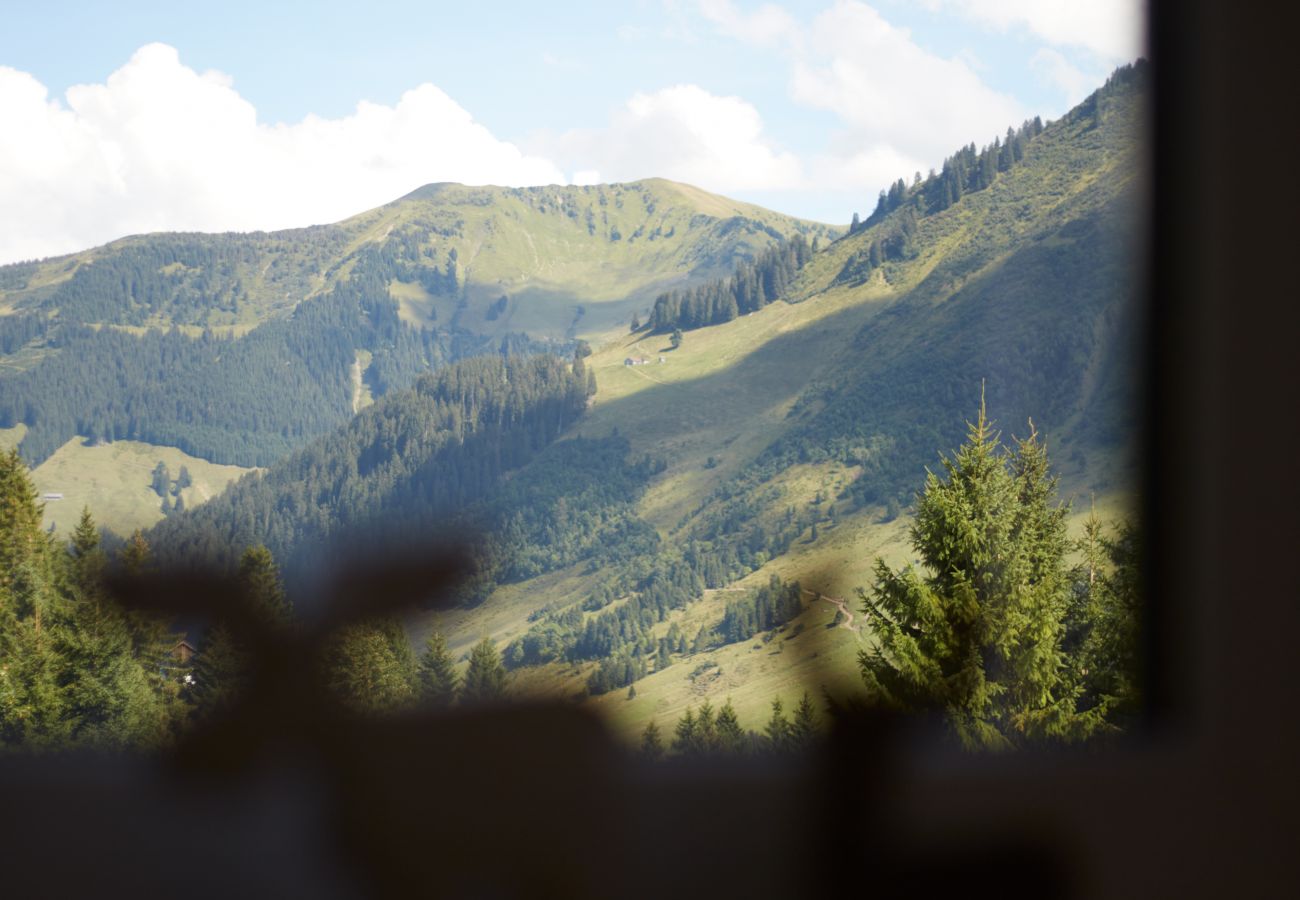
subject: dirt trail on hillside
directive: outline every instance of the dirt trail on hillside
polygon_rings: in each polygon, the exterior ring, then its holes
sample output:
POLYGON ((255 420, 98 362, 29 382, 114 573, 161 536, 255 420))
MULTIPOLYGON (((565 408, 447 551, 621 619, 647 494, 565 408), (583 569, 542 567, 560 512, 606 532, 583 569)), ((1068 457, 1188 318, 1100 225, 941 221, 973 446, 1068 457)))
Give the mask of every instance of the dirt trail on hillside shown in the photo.
POLYGON ((844 618, 837 626, 851 631, 858 640, 863 640, 859 631, 853 624, 854 616, 847 603, 843 598, 832 597, 803 588, 803 593, 828 602, 837 607, 844 618))

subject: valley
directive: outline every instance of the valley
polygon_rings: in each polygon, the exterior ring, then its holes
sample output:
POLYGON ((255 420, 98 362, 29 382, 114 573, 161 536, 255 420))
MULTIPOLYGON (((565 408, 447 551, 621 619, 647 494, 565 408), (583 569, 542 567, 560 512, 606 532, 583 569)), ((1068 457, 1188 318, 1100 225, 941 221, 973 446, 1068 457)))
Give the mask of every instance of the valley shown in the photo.
POLYGON ((611 185, 514 189, 435 184, 332 226, 256 235, 149 235, 14 269, 0 280, 0 427, 30 465, 37 489, 65 495, 44 508, 44 525, 67 535, 83 506, 119 537, 137 531, 158 564, 236 570, 254 545, 267 548, 299 612, 311 616, 321 575, 345 561, 427 555, 469 535, 473 570, 447 610, 421 610, 380 632, 392 667, 409 666, 436 632, 462 675, 485 645, 503 658, 508 695, 574 698, 601 712, 630 743, 654 720, 663 730, 696 705, 730 703, 743 730, 761 732, 777 697, 791 711, 804 691, 844 698, 862 693, 859 653, 882 647, 857 592, 878 581, 877 559, 892 569, 920 562, 911 531, 928 478, 966 439, 986 404, 998 441, 1041 440, 1058 481, 1071 567, 1094 510, 1112 534, 1133 516, 1138 252, 1143 233, 1137 131, 1145 103, 1143 75, 1128 68, 1061 120, 1008 129, 1005 144, 963 147, 929 177, 898 181, 848 233, 659 179, 611 185), (183 511, 164 516, 148 476, 157 462, 190 472, 183 511))

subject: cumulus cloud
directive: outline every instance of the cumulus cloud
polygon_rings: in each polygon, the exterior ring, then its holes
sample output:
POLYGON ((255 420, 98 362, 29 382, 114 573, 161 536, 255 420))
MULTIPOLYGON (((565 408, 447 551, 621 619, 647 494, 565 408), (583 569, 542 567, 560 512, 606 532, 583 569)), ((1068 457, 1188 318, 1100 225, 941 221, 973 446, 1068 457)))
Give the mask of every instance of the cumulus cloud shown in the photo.
POLYGON ((0 263, 73 251, 127 234, 156 230, 242 230, 282 228, 336 220, 383 203, 432 180, 517 185, 565 182, 564 173, 553 163, 498 139, 438 87, 426 83, 405 93, 393 107, 362 101, 352 115, 332 120, 310 115, 297 124, 259 124, 254 107, 236 92, 229 77, 217 72, 199 73, 184 65, 173 47, 155 43, 142 48, 102 84, 72 86, 60 103, 32 75, 0 66, 0 209, 0 263))
POLYGON ((751 44, 777 47, 790 67, 789 93, 797 103, 834 114, 843 126, 825 151, 812 161, 810 183, 818 187, 855 187, 873 190, 919 170, 924 172, 958 147, 982 136, 988 139, 1027 116, 1019 102, 986 86, 964 58, 943 58, 921 48, 906 29, 893 26, 871 6, 854 0, 838 0, 805 25, 770 4, 747 14, 739 11, 730 0, 700 0, 699 11, 723 33, 751 44))
POLYGON ((1041 48, 1030 58, 1030 67, 1040 79, 1060 91, 1070 106, 1079 103, 1096 87, 1100 80, 1096 75, 1085 73, 1070 63, 1059 51, 1049 48, 1041 48))
POLYGON ((796 20, 782 8, 770 3, 762 5, 752 13, 746 14, 740 11, 731 0, 699 0, 699 9, 702 15, 729 36, 760 46, 775 46, 798 40, 800 29, 796 20))
POLYGON ((1141 0, 925 0, 930 9, 950 8, 969 18, 1003 31, 1020 26, 1053 45, 1086 49, 1111 64, 1130 61, 1142 54, 1145 41, 1145 3, 1141 0))
POLYGON ((886 146, 904 156, 936 162, 962 144, 986 134, 988 139, 1026 115, 1019 102, 986 86, 962 59, 945 59, 926 51, 913 41, 908 31, 891 25, 874 8, 857 2, 840 2, 819 15, 813 22, 807 38, 809 53, 795 62, 790 91, 797 101, 834 112, 849 128, 862 149, 883 157, 886 146))
POLYGON ((793 154, 776 149, 765 138, 761 116, 751 104, 738 97, 715 95, 698 86, 686 84, 669 87, 650 93, 637 93, 613 113, 607 127, 573 130, 551 137, 540 136, 536 141, 552 158, 584 160, 584 165, 593 166, 606 180, 623 182, 656 175, 720 191, 793 188, 804 181, 800 162, 793 154))

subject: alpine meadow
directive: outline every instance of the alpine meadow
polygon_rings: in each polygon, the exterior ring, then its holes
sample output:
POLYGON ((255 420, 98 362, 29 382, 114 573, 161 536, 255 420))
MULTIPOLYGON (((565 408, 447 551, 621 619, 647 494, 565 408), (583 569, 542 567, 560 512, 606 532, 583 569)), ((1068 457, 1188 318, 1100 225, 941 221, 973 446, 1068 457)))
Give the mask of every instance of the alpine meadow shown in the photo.
POLYGON ((261 659, 271 635, 319 635, 314 658, 301 662, 342 711, 369 718, 561 701, 597 714, 633 753, 656 760, 807 753, 847 711, 865 708, 926 717, 941 741, 968 752, 1115 742, 1134 730, 1143 703, 1138 632, 1144 598, 1136 448, 1150 66, 1142 60, 1121 67, 1063 116, 1007 122, 996 133, 972 134, 926 174, 903 171, 877 198, 843 192, 843 225, 825 225, 667 179, 513 188, 434 183, 336 223, 287 230, 141 233, 79 252, 0 267, 0 747, 11 753, 91 748, 164 750, 270 691, 261 659), (398 577, 414 560, 440 570, 426 582, 398 577), (345 618, 334 601, 346 590, 366 601, 345 618))

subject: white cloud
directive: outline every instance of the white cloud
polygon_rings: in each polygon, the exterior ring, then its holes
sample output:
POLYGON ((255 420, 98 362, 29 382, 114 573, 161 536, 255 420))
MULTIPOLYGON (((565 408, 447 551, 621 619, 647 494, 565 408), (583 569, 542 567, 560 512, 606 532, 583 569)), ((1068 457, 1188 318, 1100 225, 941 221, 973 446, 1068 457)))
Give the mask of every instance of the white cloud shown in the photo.
POLYGON ((679 85, 648 93, 637 93, 613 114, 607 127, 567 131, 553 138, 539 137, 537 143, 552 157, 577 160, 584 166, 596 167, 602 176, 616 182, 659 175, 717 191, 793 188, 803 181, 800 163, 793 154, 773 148, 764 135, 761 117, 754 107, 740 98, 717 96, 695 85, 679 85))
POLYGON ((770 3, 763 5, 751 14, 742 13, 730 0, 699 0, 698 6, 702 15, 728 36, 760 46, 772 46, 798 40, 800 28, 796 20, 782 8, 770 3))
POLYGON ((939 164, 944 157, 971 140, 981 144, 1027 116, 1016 99, 993 90, 983 83, 964 60, 940 58, 917 45, 907 30, 893 26, 869 5, 842 0, 817 16, 805 34, 805 51, 796 55, 789 91, 797 102, 834 113, 846 127, 831 155, 832 173, 857 176, 849 183, 874 188, 939 164), (905 168, 890 168, 904 162, 905 168))
POLYGON ((948 7, 971 19, 1004 31, 1020 25, 1052 45, 1084 48, 1112 64, 1131 61, 1143 53, 1145 38, 1145 3, 1141 0, 926 0, 931 10, 948 7))
POLYGON ((1083 72, 1068 61, 1059 51, 1049 48, 1040 48, 1030 59, 1030 67, 1042 80, 1056 88, 1064 95, 1068 106, 1073 106, 1081 101, 1096 88, 1101 79, 1094 75, 1083 72))
POLYGON ((181 63, 176 50, 160 43, 144 46, 103 84, 70 87, 63 103, 49 99, 47 89, 29 74, 0 66, 0 246, 0 262, 74 251, 127 234, 155 230, 238 230, 279 228, 334 221, 395 198, 432 180, 517 185, 564 182, 564 173, 549 160, 527 154, 497 138, 440 89, 427 83, 406 92, 393 107, 362 101, 353 114, 336 120, 310 116, 295 124, 259 124, 254 107, 236 92, 229 77, 217 72, 198 73, 181 63))

